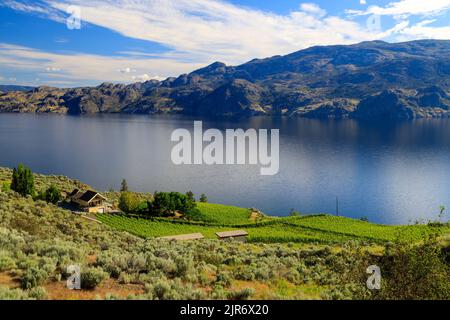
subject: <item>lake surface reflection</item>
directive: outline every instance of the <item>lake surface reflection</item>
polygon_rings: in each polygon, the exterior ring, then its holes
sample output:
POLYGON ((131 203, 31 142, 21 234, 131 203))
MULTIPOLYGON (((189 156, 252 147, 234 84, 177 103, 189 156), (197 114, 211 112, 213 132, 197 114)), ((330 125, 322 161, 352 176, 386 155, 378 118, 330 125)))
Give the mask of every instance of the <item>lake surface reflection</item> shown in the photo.
POLYGON ((277 176, 260 176, 260 166, 209 166, 205 165, 179 166, 172 164, 170 156, 174 143, 170 141, 171 132, 178 128, 192 129, 194 119, 175 116, 129 116, 121 115, 73 116, 18 114, 0 114, 0 166, 15 166, 21 161, 37 172, 67 175, 87 183, 100 190, 119 188, 121 179, 126 178, 130 187, 137 191, 174 190, 182 192, 190 190, 197 194, 206 193, 210 201, 247 207, 256 207, 269 214, 286 216, 292 208, 303 213, 336 213, 336 198, 338 198, 340 215, 357 218, 365 216, 372 222, 395 224, 412 222, 418 219, 436 219, 441 205, 450 206, 450 120, 418 120, 406 122, 367 123, 350 120, 321 120, 256 117, 236 120, 203 120, 204 128, 232 129, 241 128, 280 129, 280 170, 277 176))

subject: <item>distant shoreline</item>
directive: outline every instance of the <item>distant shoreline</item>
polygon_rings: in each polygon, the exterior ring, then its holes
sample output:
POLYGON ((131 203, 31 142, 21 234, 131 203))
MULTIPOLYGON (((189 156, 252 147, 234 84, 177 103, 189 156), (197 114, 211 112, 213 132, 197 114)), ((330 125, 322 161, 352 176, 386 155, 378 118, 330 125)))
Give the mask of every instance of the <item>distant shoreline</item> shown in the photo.
POLYGON ((382 119, 450 118, 449 59, 450 40, 418 40, 401 43, 388 43, 380 41, 372 41, 351 45, 323 46, 313 47, 282 56, 276 56, 264 59, 255 59, 238 66, 229 66, 218 61, 192 72, 163 80, 153 80, 128 84, 103 83, 94 87, 60 88, 41 86, 28 91, 27 87, 6 87, 6 93, 0 93, 0 111, 9 112, 68 113, 72 114, 111 113, 140 114, 170 113, 200 116, 222 116, 283 115, 310 118, 325 118, 382 119), (15 89, 23 91, 9 91, 15 89))

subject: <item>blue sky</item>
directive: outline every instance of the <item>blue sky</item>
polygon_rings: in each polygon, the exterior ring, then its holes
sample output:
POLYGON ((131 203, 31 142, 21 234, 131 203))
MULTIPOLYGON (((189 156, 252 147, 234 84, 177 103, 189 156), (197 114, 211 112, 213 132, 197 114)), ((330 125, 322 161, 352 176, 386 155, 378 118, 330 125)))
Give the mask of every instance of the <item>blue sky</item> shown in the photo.
POLYGON ((120 82, 127 83, 176 76, 216 61, 234 65, 253 59, 289 53, 314 45, 349 44, 367 40, 404 41, 427 38, 450 39, 450 0, 393 0, 389 1, 355 0, 326 1, 266 0, 85 0, 58 1, 53 0, 1 0, 0 5, 0 84, 45 85, 64 87, 96 85, 102 82, 120 82))

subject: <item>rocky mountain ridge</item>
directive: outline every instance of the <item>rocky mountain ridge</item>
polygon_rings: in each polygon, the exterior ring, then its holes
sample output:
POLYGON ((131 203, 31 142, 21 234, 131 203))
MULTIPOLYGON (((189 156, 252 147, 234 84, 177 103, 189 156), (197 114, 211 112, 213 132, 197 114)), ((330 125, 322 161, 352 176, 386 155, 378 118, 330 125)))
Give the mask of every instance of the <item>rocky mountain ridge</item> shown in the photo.
POLYGON ((177 113, 199 116, 289 115, 314 118, 403 119, 431 117, 450 117, 450 40, 421 40, 394 44, 379 41, 365 42, 353 45, 321 46, 309 48, 288 55, 254 60, 239 66, 228 66, 220 62, 216 62, 204 68, 162 81, 153 80, 129 85, 104 83, 99 86, 63 89, 48 87, 40 87, 27 91, 0 92, 0 112, 50 112, 75 114, 94 113, 125 113, 136 114, 177 113))

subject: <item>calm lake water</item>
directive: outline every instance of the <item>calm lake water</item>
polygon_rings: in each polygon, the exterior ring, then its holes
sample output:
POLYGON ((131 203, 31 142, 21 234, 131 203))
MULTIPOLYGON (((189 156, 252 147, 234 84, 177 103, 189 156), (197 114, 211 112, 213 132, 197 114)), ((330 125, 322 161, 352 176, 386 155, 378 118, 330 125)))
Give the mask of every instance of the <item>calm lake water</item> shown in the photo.
POLYGON ((40 173, 66 175, 83 181, 100 190, 119 189, 121 178, 126 178, 130 187, 137 191, 192 191, 197 194, 206 193, 210 201, 246 207, 256 207, 271 215, 287 215, 292 208, 303 213, 336 213, 336 196, 339 200, 339 214, 355 218, 366 217, 373 222, 392 224, 408 223, 420 219, 436 219, 441 205, 450 206, 450 120, 421 120, 391 123, 366 123, 349 120, 317 120, 256 117, 243 120, 228 120, 224 121, 204 120, 204 128, 276 128, 280 129, 280 170, 277 176, 260 176, 258 166, 206 166, 177 166, 172 164, 170 156, 174 144, 170 140, 171 132, 178 127, 192 129, 194 119, 171 116, 132 116, 116 115, 80 116, 0 114, 0 166, 14 167, 21 161, 40 173))

